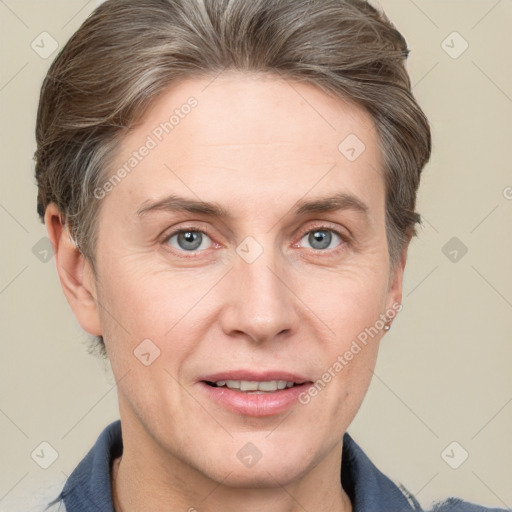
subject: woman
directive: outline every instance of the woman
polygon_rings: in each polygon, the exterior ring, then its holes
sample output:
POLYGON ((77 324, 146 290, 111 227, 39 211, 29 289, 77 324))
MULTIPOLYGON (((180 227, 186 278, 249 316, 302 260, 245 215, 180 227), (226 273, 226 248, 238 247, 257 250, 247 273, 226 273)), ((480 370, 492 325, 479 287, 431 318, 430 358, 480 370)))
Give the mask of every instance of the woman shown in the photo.
MULTIPOLYGON (((360 0, 202 0, 108 0, 85 21, 53 63, 42 87, 37 124, 38 210, 53 246, 62 287, 78 321, 108 355, 117 383, 121 421, 108 426, 51 505, 54 510, 148 511, 157 510, 393 511, 422 510, 415 498, 381 473, 346 432, 368 389, 381 340, 401 307, 403 274, 408 246, 419 220, 415 207, 420 174, 432 151, 429 124, 413 96, 404 63, 408 53, 405 40, 384 15, 360 0)), ((451 499, 438 510, 489 510, 451 499)))

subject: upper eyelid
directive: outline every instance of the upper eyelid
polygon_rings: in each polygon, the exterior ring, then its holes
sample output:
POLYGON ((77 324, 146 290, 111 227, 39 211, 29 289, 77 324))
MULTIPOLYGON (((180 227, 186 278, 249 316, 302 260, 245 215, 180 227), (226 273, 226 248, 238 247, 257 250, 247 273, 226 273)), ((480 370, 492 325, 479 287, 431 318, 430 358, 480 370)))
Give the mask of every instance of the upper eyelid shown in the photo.
POLYGON ((207 235, 211 237, 210 230, 204 226, 191 224, 192 225, 185 225, 184 227, 174 228, 169 231, 165 229, 162 235, 161 235, 164 241, 167 240, 173 236, 182 232, 192 231, 196 232, 200 232, 207 235))
MULTIPOLYGON (((330 225, 324 221, 317 221, 320 223, 318 225, 312 226, 299 230, 300 235, 297 236, 303 237, 303 235, 315 230, 319 230, 332 231, 342 236, 343 236, 339 229, 330 225)), ((174 230, 164 235, 164 239, 168 239, 173 236, 181 232, 185 232, 190 231, 200 232, 207 235, 211 237, 209 230, 203 227, 191 225, 187 226, 181 227, 174 230)))
POLYGON ((320 222, 318 225, 310 227, 304 229, 299 231, 301 239, 304 235, 314 231, 330 231, 334 232, 343 238, 344 237, 343 233, 340 232, 341 230, 328 224, 327 224, 320 222))

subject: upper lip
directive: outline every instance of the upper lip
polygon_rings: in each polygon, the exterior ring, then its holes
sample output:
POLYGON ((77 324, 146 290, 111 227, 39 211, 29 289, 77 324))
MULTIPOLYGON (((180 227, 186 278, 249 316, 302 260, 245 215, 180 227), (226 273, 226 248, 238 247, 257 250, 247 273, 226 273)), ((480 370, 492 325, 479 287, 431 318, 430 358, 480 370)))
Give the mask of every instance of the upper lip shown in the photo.
POLYGON ((254 381, 258 382, 269 381, 275 381, 279 380, 299 384, 310 382, 310 379, 300 374, 278 370, 270 370, 263 372, 255 372, 255 371, 239 369, 239 370, 224 371, 203 376, 198 379, 200 381, 214 382, 232 380, 237 381, 254 381))

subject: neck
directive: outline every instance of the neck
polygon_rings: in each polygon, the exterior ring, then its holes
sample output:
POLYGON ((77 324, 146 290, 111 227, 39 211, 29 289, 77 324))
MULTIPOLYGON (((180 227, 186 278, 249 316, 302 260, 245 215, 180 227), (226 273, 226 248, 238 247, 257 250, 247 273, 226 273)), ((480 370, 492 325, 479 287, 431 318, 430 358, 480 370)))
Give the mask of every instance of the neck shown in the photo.
POLYGON ((276 481, 273 486, 245 487, 238 487, 227 485, 229 473, 220 482, 207 476, 171 454, 159 445, 149 435, 141 438, 131 429, 123 424, 123 455, 114 462, 112 469, 112 493, 115 512, 133 512, 143 510, 147 512, 201 511, 216 512, 249 512, 263 510, 270 512, 301 512, 308 510, 327 512, 351 512, 352 508, 350 500, 342 488, 340 481, 341 453, 341 443, 307 473, 284 485, 276 481))

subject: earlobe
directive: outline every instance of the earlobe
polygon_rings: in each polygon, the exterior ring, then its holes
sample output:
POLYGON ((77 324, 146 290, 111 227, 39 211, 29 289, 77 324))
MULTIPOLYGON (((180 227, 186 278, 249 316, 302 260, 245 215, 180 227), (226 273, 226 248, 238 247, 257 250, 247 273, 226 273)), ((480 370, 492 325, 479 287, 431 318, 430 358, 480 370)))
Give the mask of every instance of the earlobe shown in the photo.
POLYGON ((45 224, 54 252, 57 270, 63 291, 74 314, 83 329, 90 334, 97 336, 102 335, 96 296, 97 298, 94 276, 90 263, 80 251, 70 236, 62 215, 55 204, 51 203, 47 208, 45 214, 45 224))

